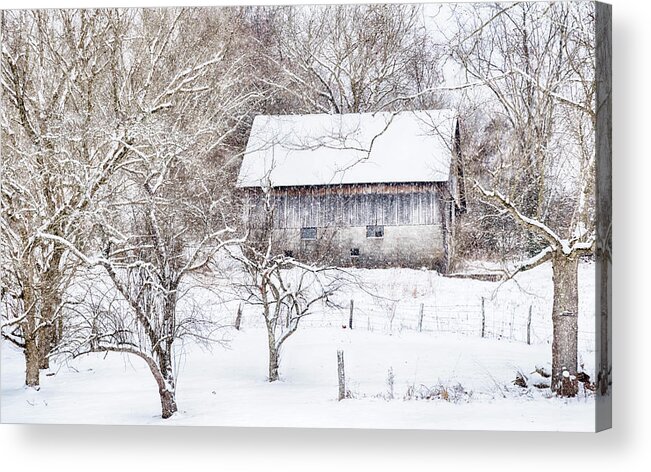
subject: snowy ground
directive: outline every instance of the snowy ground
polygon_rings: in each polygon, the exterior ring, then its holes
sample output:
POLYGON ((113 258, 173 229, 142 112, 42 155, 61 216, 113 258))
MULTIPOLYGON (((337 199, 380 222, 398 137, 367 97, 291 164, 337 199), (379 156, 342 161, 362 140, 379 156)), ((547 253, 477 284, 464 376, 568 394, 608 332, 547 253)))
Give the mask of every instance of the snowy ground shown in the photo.
MULTIPOLYGON (((266 382, 266 335, 254 313, 246 312, 242 331, 228 331, 229 349, 218 346, 209 351, 192 344, 179 347, 177 399, 180 412, 169 420, 161 420, 156 386, 143 361, 116 354, 91 356, 55 365, 49 375, 43 375, 40 392, 22 388, 24 374, 21 353, 4 342, 2 346, 1 399, 1 422, 263 426, 322 427, 547 430, 594 430, 594 397, 584 395, 566 400, 551 398, 545 390, 522 389, 511 384, 517 371, 531 372, 536 365, 547 365, 551 357, 551 270, 547 265, 508 284, 444 278, 428 271, 398 270, 358 271, 368 284, 392 301, 374 302, 363 292, 343 294, 356 299, 356 330, 341 329, 341 320, 347 309, 318 313, 285 344, 281 365, 281 382, 266 382), (346 375, 353 398, 337 402, 336 349, 345 351, 346 375), (445 387, 451 394, 448 400, 404 400, 408 388, 445 387), (533 307, 532 323, 536 333, 530 346, 521 340, 529 306, 533 307), (481 339, 481 296, 485 296, 487 338, 481 339), (416 328, 419 304, 428 307, 421 333, 416 328), (388 369, 394 371, 393 399, 389 399, 388 369)), ((592 375, 594 354, 593 265, 583 263, 580 274, 580 357, 586 372, 592 375)))

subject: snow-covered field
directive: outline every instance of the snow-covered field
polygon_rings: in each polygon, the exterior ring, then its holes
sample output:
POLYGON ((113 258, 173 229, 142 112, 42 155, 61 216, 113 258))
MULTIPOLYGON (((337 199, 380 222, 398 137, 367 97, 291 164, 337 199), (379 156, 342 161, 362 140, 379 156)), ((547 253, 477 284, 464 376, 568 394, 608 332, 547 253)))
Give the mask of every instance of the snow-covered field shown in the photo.
MULTIPOLYGON (((160 420, 160 406, 155 383, 142 360, 117 354, 93 355, 71 361, 57 360, 48 375, 43 375, 40 392, 24 388, 22 354, 6 343, 2 344, 1 422, 260 426, 544 430, 567 430, 590 431, 594 429, 594 397, 583 393, 575 399, 552 398, 547 390, 523 389, 512 384, 518 370, 527 373, 551 360, 551 269, 547 264, 506 284, 440 277, 434 272, 402 269, 357 271, 357 275, 385 298, 378 302, 364 291, 341 294, 342 299, 355 299, 355 330, 341 329, 341 318, 347 316, 348 307, 316 313, 284 346, 281 361, 281 382, 267 383, 266 334, 254 312, 246 310, 241 331, 227 330, 228 348, 214 346, 210 351, 190 342, 178 347, 178 413, 168 420, 160 420), (337 402, 336 350, 344 350, 347 382, 353 398, 337 402), (405 399, 408 391, 425 387, 448 392, 432 400, 405 399), (532 306, 532 345, 523 343, 529 306, 532 306), (481 297, 485 298, 486 338, 481 338, 481 297), (420 303, 425 307, 422 333, 417 330, 420 303), (390 369, 393 373, 393 389, 388 380, 390 369)), ((586 263, 580 269, 580 360, 585 371, 592 376, 594 367, 594 265, 586 263)), ((205 309, 217 309, 215 302, 204 296, 205 309)), ((231 303, 223 317, 232 316, 231 303)))

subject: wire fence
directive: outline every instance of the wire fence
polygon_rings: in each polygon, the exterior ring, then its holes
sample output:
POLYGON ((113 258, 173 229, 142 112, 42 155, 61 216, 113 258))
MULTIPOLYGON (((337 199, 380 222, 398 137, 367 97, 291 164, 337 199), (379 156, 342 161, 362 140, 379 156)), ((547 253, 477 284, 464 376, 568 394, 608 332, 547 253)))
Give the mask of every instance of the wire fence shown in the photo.
MULTIPOLYGON (((479 297, 459 304, 440 304, 409 299, 396 301, 392 300, 359 300, 351 299, 335 308, 323 305, 311 315, 301 321, 301 326, 312 327, 337 327, 354 329, 390 333, 408 331, 428 333, 447 333, 527 343, 532 345, 552 344, 552 329, 551 310, 540 304, 533 303, 504 307, 488 299, 479 297)), ((579 324, 579 349, 584 352, 594 352, 595 334, 588 321, 579 324)), ((262 325, 262 317, 250 313, 245 319, 244 323, 250 326, 262 325)))

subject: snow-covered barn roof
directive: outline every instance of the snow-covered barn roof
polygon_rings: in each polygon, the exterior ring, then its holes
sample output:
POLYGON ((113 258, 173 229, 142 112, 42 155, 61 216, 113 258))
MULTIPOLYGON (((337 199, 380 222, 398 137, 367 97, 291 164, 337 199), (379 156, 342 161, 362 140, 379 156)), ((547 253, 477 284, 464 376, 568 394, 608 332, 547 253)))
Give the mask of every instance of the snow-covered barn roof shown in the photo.
POLYGON ((449 177, 456 120, 456 114, 452 109, 423 111, 368 113, 336 115, 323 114, 303 115, 259 115, 254 120, 237 183, 239 187, 328 185, 373 183, 434 182, 448 181, 449 177))

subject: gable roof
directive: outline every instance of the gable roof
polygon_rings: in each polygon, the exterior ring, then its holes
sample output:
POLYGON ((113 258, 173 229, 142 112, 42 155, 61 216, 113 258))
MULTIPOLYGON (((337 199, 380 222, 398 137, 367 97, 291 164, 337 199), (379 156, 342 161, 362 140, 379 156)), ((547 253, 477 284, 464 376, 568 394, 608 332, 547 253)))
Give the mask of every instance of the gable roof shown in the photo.
POLYGON ((324 114, 302 115, 259 115, 254 120, 237 183, 237 187, 259 187, 269 185, 273 187, 375 183, 442 182, 449 180, 456 116, 454 110, 428 110, 430 111, 365 113, 337 115, 324 114))

